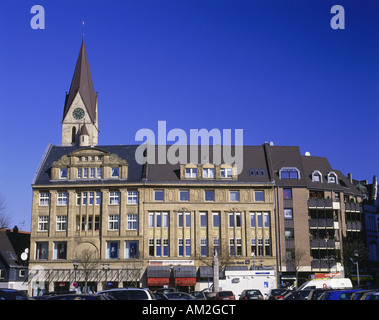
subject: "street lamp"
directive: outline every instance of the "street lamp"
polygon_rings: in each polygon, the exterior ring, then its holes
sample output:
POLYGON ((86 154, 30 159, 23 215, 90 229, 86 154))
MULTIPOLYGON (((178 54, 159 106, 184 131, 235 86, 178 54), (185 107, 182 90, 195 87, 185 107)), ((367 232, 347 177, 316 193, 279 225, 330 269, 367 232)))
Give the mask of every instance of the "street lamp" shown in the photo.
POLYGON ((76 283, 76 274, 79 264, 79 263, 75 261, 74 263, 73 261, 74 273, 74 280, 76 283))
MULTIPOLYGON (((358 287, 360 287, 360 281, 359 272, 359 268, 358 259, 357 259, 355 263, 354 260, 352 258, 348 258, 350 259, 352 263, 356 265, 357 273, 357 277, 358 287)), ((358 255, 356 254, 354 255, 358 258, 358 255)))

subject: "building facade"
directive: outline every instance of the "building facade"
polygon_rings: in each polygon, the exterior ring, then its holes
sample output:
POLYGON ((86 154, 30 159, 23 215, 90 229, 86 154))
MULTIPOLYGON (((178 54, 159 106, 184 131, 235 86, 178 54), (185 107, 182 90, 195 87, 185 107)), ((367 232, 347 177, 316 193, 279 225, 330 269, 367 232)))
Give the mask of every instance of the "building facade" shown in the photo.
MULTIPOLYGON (((32 184, 33 194, 31 233, 29 291, 33 295, 46 291, 73 289, 95 291, 106 288, 136 285, 154 288, 165 286, 199 289, 209 286, 213 256, 217 252, 223 269, 234 268, 247 269, 268 268, 276 270, 278 285, 284 281, 293 281, 296 270, 302 273, 304 278, 315 272, 344 271, 341 262, 342 238, 347 234, 347 198, 354 199, 354 205, 349 205, 360 220, 360 192, 337 170, 333 170, 325 158, 302 156, 298 147, 276 146, 266 143, 259 146, 243 146, 243 169, 234 164, 213 161, 224 148, 209 146, 209 153, 203 155, 201 148, 196 147, 196 161, 190 156, 193 146, 183 146, 187 151, 187 162, 177 164, 137 163, 136 154, 139 145, 101 146, 97 145, 99 128, 97 97, 92 82, 87 55, 83 40, 70 89, 64 106, 62 128, 62 146, 48 145, 32 184)), ((147 156, 157 156, 159 147, 146 148, 147 156)))

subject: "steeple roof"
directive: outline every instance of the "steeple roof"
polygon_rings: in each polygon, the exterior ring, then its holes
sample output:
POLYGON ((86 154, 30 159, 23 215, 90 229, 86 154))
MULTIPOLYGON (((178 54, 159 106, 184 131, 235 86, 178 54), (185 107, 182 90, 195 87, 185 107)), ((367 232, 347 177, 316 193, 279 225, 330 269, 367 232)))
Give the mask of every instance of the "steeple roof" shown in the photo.
POLYGON ((96 122, 96 106, 97 96, 95 92, 90 71, 88 59, 84 42, 84 38, 83 38, 78 58, 69 92, 66 97, 63 115, 63 119, 64 119, 77 93, 79 92, 92 122, 96 122))

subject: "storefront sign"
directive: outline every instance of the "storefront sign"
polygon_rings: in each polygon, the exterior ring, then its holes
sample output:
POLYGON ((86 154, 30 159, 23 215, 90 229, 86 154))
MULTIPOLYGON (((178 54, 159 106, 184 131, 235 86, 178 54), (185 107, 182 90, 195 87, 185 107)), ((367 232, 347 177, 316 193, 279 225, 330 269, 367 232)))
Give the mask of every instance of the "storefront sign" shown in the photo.
POLYGON ((169 278, 148 278, 147 281, 148 286, 161 286, 168 285, 169 283, 169 278))
POLYGON ((176 285, 177 286, 195 286, 196 284, 196 278, 177 278, 175 279, 176 285))

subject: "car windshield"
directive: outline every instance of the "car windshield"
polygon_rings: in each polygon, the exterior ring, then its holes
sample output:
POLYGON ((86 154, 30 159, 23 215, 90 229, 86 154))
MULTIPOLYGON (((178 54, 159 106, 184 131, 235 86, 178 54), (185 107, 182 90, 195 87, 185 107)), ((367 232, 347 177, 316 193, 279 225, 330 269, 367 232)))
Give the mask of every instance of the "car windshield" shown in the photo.
POLYGON ((261 295, 261 292, 258 290, 247 290, 246 293, 246 295, 261 295))

